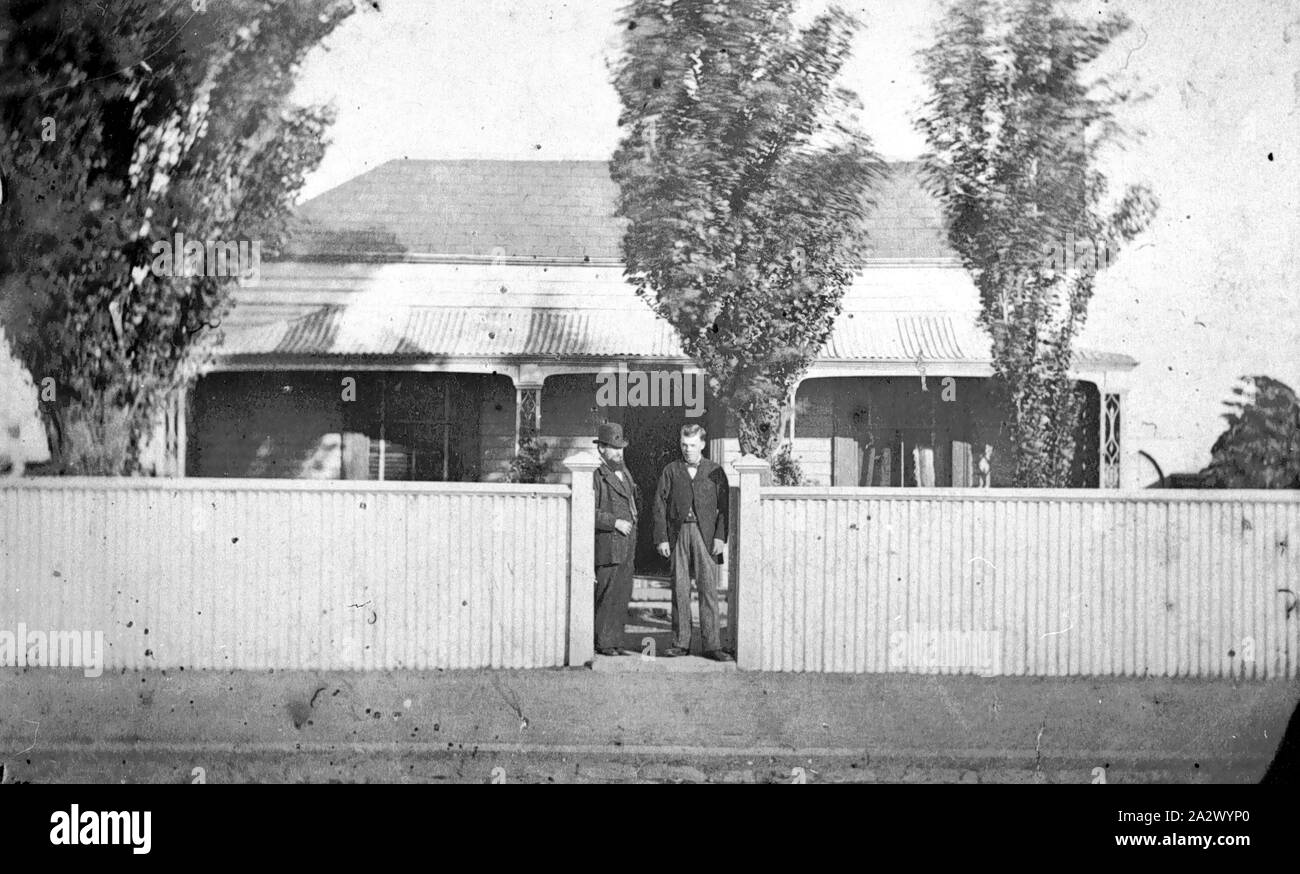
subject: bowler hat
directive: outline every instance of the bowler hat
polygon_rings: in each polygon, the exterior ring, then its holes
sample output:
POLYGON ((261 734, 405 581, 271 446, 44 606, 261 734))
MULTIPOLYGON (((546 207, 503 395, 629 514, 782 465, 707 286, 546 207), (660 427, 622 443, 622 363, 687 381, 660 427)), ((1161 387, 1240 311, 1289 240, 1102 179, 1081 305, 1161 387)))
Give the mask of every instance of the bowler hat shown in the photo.
POLYGON ((624 437, 621 423, 604 423, 599 426, 598 436, 594 442, 598 444, 604 444, 616 448, 624 448, 629 445, 627 440, 624 437))

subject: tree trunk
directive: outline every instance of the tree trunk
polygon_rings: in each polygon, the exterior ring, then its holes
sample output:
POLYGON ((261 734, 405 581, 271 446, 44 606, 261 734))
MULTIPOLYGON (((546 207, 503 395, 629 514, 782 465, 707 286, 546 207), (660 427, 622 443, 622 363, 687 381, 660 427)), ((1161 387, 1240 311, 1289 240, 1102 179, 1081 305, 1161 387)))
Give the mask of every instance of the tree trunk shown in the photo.
POLYGON ((87 401, 71 401, 48 413, 47 430, 50 435, 54 468, 61 474, 87 476, 126 476, 135 470, 138 442, 131 410, 105 405, 99 398, 87 401))
POLYGON ((1036 385, 1026 380, 1007 388, 1011 399, 1009 436, 1013 447, 1015 462, 1012 485, 1023 488, 1069 488, 1075 448, 1074 432, 1079 420, 1080 408, 1071 379, 1057 376, 1042 380, 1036 385))
POLYGON ((734 411, 737 422, 739 440, 741 452, 759 457, 770 461, 776 453, 780 442, 781 408, 781 401, 764 399, 747 404, 734 411))

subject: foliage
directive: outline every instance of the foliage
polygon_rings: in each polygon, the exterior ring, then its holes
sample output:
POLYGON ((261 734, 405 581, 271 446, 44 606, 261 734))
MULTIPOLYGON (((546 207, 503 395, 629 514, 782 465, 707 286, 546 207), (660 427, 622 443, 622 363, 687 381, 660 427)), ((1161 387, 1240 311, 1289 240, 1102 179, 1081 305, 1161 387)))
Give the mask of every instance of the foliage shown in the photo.
POLYGON ((771 461, 771 471, 774 483, 780 486, 799 486, 804 484, 805 480, 802 468, 798 460, 793 457, 791 443, 784 442, 771 461))
POLYGON ((1211 463, 1201 474, 1203 485, 1212 488, 1248 489, 1300 488, 1300 400, 1290 387, 1266 376, 1242 377, 1248 387, 1233 387, 1235 398, 1227 402, 1230 411, 1224 414, 1229 426, 1213 445, 1211 463))
POLYGON ((38 383, 53 378, 56 401, 41 403, 58 468, 68 472, 115 474, 134 472, 142 439, 168 395, 191 378, 227 305, 234 277, 155 275, 156 241, 261 241, 267 254, 275 253, 293 197, 322 156, 329 113, 321 107, 297 108, 287 102, 296 69, 305 54, 353 10, 351 0, 181 2, 177 0, 104 0, 96 4, 13 0, 0 15, 0 165, 7 171, 6 202, 0 213, 0 324, 7 328, 16 354, 38 383))
POLYGON ((1113 261, 1121 246, 1143 230, 1157 208, 1152 194, 1142 186, 1129 187, 1117 201, 1108 201, 1108 181, 1096 168, 1099 152, 1123 136, 1114 111, 1132 97, 1104 77, 1087 82, 1084 69, 1130 26, 1122 15, 1078 22, 1059 12, 1055 0, 956 0, 947 5, 934 44, 922 53, 923 68, 932 93, 918 125, 931 150, 925 157, 927 177, 947 210, 950 240, 979 289, 982 321, 992 334, 994 373, 1015 453, 1014 486, 1061 487, 1068 485, 1080 406, 1069 375, 1074 340, 1082 328, 1098 269, 1113 261))
POLYGON ((506 481, 513 483, 532 484, 544 482, 548 469, 546 457, 550 446, 533 435, 523 435, 520 439, 519 449, 511 463, 506 481))
POLYGON ((801 28, 792 23, 793 0, 754 0, 743 5, 687 0, 632 0, 625 12, 626 51, 615 75, 625 131, 610 171, 620 189, 619 214, 628 220, 623 245, 627 277, 655 310, 675 328, 685 349, 710 376, 712 390, 737 421, 741 450, 767 458, 776 450, 781 407, 794 380, 804 371, 823 346, 865 249, 861 221, 870 204, 867 192, 885 169, 856 125, 857 97, 834 82, 849 53, 858 22, 834 5, 801 28))

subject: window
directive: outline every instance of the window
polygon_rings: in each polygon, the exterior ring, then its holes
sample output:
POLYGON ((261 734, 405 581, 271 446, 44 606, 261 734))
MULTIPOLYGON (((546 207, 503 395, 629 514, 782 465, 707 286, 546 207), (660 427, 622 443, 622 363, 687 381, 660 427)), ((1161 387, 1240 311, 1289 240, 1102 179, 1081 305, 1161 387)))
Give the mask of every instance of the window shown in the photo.
POLYGON ((469 472, 474 460, 467 453, 471 429, 477 421, 472 395, 453 374, 400 374, 375 377, 371 383, 376 400, 356 412, 367 418, 360 426, 369 443, 365 455, 368 478, 381 481, 461 481, 469 472))
POLYGON ((921 388, 919 380, 908 378, 873 378, 864 380, 837 394, 833 448, 833 484, 880 487, 944 487, 973 485, 971 450, 971 426, 968 402, 942 403, 938 385, 932 383, 927 391, 921 388))

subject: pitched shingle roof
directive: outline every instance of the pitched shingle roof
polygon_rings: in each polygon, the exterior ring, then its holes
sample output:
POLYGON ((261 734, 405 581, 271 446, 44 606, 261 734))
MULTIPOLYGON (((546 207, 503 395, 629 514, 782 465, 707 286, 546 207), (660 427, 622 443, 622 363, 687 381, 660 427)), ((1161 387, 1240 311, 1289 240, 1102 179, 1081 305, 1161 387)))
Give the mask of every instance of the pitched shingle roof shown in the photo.
MULTIPOLYGON (((379 357, 410 361, 450 358, 684 359, 679 339, 622 278, 619 247, 623 224, 613 216, 616 190, 603 161, 391 161, 302 205, 289 259, 264 265, 262 285, 239 289, 217 353, 226 359, 379 357)), ((973 320, 979 302, 973 285, 946 245, 939 205, 920 185, 917 163, 903 163, 872 193, 877 204, 867 224, 877 262, 861 271, 847 295, 821 360, 875 362, 989 363, 989 339, 973 320)), ((1134 366, 1129 357, 1079 350, 1079 365, 1105 368, 1134 366)))
MULTIPOLYGON (((286 248, 285 257, 397 257, 411 255, 523 259, 559 259, 610 262, 619 260, 623 221, 614 215, 617 189, 602 161, 394 160, 375 168, 301 205, 293 237, 286 248)), ((944 238, 942 213, 936 200, 921 188, 917 163, 897 163, 872 194, 877 204, 865 223, 875 259, 934 259, 955 257, 944 238)))

